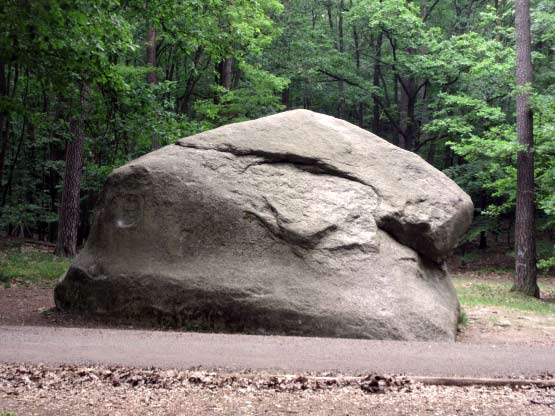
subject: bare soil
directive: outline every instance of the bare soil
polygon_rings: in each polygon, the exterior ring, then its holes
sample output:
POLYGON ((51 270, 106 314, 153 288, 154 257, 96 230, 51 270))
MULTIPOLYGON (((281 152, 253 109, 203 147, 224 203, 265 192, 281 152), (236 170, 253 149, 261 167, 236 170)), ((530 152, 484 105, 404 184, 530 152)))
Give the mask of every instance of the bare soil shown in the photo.
POLYGON ((458 342, 480 344, 518 344, 544 346, 555 346, 555 316, 548 316, 502 308, 489 306, 483 307, 465 308, 469 322, 461 331, 458 338, 458 342))
POLYGON ((64 313, 56 310, 54 301, 53 288, 48 286, 44 286, 22 282, 14 282, 7 288, 0 285, 0 325, 18 326, 22 325, 29 326, 49 326, 72 327, 101 328, 130 328, 141 327, 132 322, 115 319, 109 320, 64 313))

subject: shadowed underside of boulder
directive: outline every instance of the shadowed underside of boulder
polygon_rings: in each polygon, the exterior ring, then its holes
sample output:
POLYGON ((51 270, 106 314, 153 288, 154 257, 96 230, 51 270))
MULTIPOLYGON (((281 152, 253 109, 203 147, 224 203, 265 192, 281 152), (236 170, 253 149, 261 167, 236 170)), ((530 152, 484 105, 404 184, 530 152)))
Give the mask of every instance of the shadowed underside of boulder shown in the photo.
POLYGON ((455 291, 441 264, 470 224, 473 206, 468 196, 451 180, 418 157, 344 121, 301 109, 252 121, 230 125, 190 137, 134 161, 112 173, 102 191, 89 241, 55 291, 56 304, 62 309, 88 313, 160 321, 179 326, 194 325, 240 331, 387 339, 454 340, 459 309, 455 291))

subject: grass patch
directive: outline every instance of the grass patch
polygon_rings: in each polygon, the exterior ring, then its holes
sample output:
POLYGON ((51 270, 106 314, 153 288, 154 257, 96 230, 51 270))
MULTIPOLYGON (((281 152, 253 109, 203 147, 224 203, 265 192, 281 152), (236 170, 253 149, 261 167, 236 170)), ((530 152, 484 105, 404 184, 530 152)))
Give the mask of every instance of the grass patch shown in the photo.
POLYGON ((467 326, 468 324, 468 317, 465 311, 463 310, 461 310, 461 312, 458 318, 457 325, 458 329, 460 330, 467 326))
MULTIPOLYGON (((555 302, 537 299, 515 292, 511 292, 512 282, 508 281, 492 280, 484 280, 456 277, 453 279, 461 304, 465 307, 490 306, 512 309, 540 314, 555 314, 555 302)), ((543 284, 540 280, 540 287, 542 295, 548 295, 551 299, 555 294, 555 285, 551 284, 543 284)))
POLYGON ((54 283, 68 268, 70 263, 68 259, 58 257, 53 254, 35 251, 23 252, 15 249, 11 249, 0 253, 0 283, 9 286, 11 281, 15 280, 34 283, 54 283))

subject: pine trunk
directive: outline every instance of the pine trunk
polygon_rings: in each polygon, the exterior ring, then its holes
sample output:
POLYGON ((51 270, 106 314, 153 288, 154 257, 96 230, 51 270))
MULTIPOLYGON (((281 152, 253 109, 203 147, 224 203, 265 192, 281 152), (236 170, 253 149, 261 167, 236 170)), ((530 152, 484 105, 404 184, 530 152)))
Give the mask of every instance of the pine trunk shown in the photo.
POLYGON ((59 256, 72 257, 76 255, 77 247, 77 237, 79 221, 80 187, 81 174, 83 161, 84 145, 85 134, 84 131, 84 115, 88 93, 88 86, 82 85, 80 88, 80 116, 76 117, 73 115, 70 121, 70 133, 73 140, 67 144, 66 150, 65 165, 63 182, 63 186, 59 216, 58 235, 55 254, 59 256))
MULTIPOLYGON (((540 292, 537 283, 535 228, 534 181, 533 120, 532 112, 529 102, 529 93, 520 90, 516 96, 517 130, 518 141, 523 146, 523 150, 519 151, 517 158, 517 187, 515 233, 515 278, 513 290, 525 293, 531 296, 540 297, 540 292)), ((530 9, 529 0, 515 0, 516 68, 516 78, 517 86, 522 88, 531 85, 533 78, 531 56, 530 9)))
POLYGON ((227 58, 222 61, 221 66, 221 84, 227 91, 231 90, 232 86, 232 79, 233 59, 231 58, 227 58))

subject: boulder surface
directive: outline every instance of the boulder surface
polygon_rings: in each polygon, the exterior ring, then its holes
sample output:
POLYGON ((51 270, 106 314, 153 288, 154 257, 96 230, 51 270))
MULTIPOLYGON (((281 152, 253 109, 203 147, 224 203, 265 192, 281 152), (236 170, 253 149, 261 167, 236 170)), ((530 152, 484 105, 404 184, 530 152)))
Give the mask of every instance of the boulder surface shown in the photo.
POLYGON ((343 120, 304 110, 295 110, 251 121, 233 124, 189 137, 135 160, 111 173, 101 194, 88 242, 55 289, 56 305, 62 310, 151 321, 172 325, 247 332, 405 340, 454 340, 460 305, 443 263, 471 223, 473 208, 471 200, 454 182, 413 153, 399 149, 380 138, 343 120))

